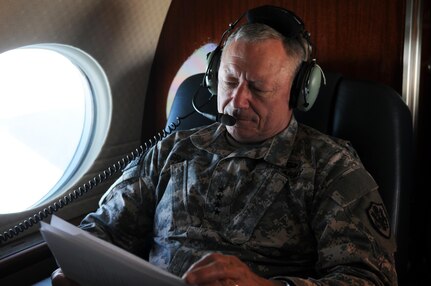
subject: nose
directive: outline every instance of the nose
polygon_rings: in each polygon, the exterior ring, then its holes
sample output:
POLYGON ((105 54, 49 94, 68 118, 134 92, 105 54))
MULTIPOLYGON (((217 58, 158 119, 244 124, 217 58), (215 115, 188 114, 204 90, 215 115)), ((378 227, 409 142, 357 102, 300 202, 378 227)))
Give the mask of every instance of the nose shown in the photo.
POLYGON ((249 90, 246 84, 242 84, 238 85, 232 96, 232 101, 231 101, 234 108, 238 108, 245 109, 249 107, 249 100, 251 95, 249 90))

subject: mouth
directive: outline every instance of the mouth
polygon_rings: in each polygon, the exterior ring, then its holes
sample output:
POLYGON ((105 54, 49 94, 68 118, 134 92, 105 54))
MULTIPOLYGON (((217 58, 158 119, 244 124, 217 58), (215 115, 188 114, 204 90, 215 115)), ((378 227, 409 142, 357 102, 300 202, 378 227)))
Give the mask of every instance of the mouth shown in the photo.
POLYGON ((235 125, 241 122, 256 122, 258 121, 258 117, 254 114, 248 114, 242 110, 240 110, 236 109, 231 112, 228 112, 226 113, 233 117, 236 121, 235 125))
POLYGON ((237 123, 240 122, 257 122, 255 117, 245 116, 234 116, 234 119, 235 117, 237 123))

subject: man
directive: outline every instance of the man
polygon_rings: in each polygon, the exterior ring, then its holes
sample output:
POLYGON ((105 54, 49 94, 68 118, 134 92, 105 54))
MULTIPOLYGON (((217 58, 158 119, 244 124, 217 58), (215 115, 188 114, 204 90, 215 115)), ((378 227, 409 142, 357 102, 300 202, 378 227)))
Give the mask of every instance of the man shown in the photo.
MULTIPOLYGON (((183 278, 189 285, 397 285, 394 262, 394 240, 380 235, 367 215, 367 208, 372 204, 382 204, 376 183, 365 170, 356 154, 347 142, 329 137, 297 122, 289 105, 292 83, 306 52, 301 41, 292 41, 266 25, 258 24, 245 24, 230 36, 223 49, 218 78, 218 111, 235 117, 236 124, 228 127, 218 123, 198 129, 174 133, 129 166, 104 198, 99 209, 85 218, 81 227, 183 278)), ((53 274, 53 282, 60 280, 62 273, 53 274)))

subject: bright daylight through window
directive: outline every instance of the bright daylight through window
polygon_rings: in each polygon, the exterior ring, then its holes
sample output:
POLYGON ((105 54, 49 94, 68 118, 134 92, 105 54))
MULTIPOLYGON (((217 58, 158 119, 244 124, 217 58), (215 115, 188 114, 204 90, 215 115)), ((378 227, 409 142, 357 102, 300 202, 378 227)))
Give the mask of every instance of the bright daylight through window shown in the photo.
MULTIPOLYGON (((92 93, 94 89, 91 82, 92 76, 88 76, 85 69, 71 61, 71 58, 58 51, 64 50, 76 55, 77 51, 70 52, 72 47, 56 45, 44 47, 35 45, 8 51, 0 54, 0 132, 1 144, 0 153, 2 181, 0 192, 0 214, 23 211, 42 202, 61 188, 65 186, 79 169, 79 165, 88 154, 90 142, 94 136, 96 127, 94 115, 97 100, 92 93)), ((102 73, 102 82, 106 80, 102 73)))

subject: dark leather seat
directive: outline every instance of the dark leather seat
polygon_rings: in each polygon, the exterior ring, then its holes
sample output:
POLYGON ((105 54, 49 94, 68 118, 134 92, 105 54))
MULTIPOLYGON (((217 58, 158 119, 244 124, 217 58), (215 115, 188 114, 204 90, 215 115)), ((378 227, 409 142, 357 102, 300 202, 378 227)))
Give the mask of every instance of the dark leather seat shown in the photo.
MULTIPOLYGON (((412 188, 413 133, 411 113, 399 94, 389 87, 375 82, 348 79, 339 74, 326 72, 326 79, 327 84, 321 87, 318 98, 309 112, 294 111, 298 121, 315 128, 324 133, 350 141, 358 153, 363 163, 379 185, 380 192, 389 213, 392 231, 396 238, 398 249, 396 255, 398 274, 401 282, 406 276, 408 269, 408 257, 407 240, 409 232, 409 199, 412 188)), ((194 110, 190 102, 197 91, 200 105, 211 96, 205 88, 199 88, 202 81, 203 74, 196 74, 186 79, 180 86, 177 92, 167 122, 174 122, 177 116, 182 116, 194 110)), ((211 121, 196 113, 182 121, 178 129, 187 129, 212 123, 211 121)), ((216 99, 202 109, 216 114, 216 99)))

